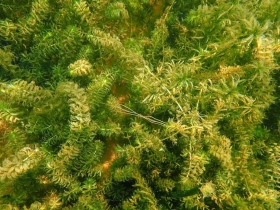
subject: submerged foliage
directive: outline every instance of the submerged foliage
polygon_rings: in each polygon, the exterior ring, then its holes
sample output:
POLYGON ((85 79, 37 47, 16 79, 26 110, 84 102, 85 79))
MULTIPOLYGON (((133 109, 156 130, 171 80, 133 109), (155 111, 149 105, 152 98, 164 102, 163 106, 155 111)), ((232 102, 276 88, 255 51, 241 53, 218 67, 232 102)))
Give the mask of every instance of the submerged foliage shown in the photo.
POLYGON ((280 155, 279 134, 280 130, 279 93, 280 31, 280 3, 276 0, 228 1, 220 0, 202 1, 170 0, 122 0, 118 1, 96 0, 92 1, 80 0, 26 0, 18 2, 3 0, 0 6, 0 209, 248 209, 279 209, 280 171, 280 155))

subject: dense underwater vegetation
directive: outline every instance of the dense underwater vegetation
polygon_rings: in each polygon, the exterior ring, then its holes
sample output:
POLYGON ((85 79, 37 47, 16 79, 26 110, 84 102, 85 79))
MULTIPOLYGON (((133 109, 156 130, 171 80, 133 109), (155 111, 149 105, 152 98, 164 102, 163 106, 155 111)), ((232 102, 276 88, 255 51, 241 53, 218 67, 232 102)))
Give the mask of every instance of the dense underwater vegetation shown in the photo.
POLYGON ((0 209, 144 209, 249 209, 279 209, 280 187, 280 108, 279 99, 280 74, 278 70, 280 59, 280 2, 276 0, 118 0, 1 0, 0 8, 0 209))

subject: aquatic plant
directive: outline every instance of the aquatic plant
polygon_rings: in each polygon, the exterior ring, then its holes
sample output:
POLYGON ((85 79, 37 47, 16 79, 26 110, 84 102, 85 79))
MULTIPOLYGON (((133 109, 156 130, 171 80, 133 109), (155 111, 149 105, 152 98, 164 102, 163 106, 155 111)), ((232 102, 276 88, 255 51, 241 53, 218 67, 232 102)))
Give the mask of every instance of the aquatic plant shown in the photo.
POLYGON ((0 5, 0 209, 275 209, 279 208, 280 171, 279 118, 279 74, 278 69, 280 50, 279 40, 280 32, 279 19, 280 5, 277 0, 228 1, 218 0, 205 1, 165 0, 124 0, 116 1, 96 0, 92 1, 80 0, 33 0, 17 2, 9 0, 3 0, 0 5))

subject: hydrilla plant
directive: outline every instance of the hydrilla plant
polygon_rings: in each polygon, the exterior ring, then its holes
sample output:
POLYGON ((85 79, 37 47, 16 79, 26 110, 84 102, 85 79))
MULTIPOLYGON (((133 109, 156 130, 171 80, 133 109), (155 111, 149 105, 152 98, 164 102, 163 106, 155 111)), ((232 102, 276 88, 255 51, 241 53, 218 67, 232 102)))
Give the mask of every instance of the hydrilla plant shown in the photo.
POLYGON ((279 16, 280 4, 277 0, 256 1, 233 1, 213 0, 209 1, 159 0, 108 1, 102 0, 68 0, 64 1, 38 0, 16 2, 8 0, 3 0, 0 5, 0 203, 1 209, 275 209, 279 208, 280 161, 279 130, 279 75, 277 71, 279 62, 279 16))

